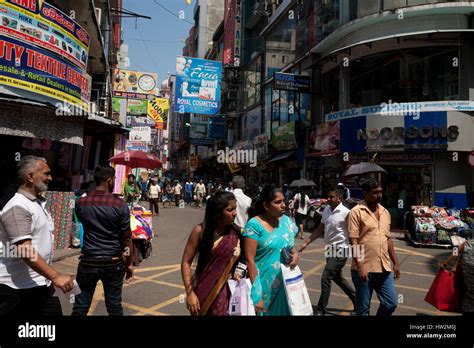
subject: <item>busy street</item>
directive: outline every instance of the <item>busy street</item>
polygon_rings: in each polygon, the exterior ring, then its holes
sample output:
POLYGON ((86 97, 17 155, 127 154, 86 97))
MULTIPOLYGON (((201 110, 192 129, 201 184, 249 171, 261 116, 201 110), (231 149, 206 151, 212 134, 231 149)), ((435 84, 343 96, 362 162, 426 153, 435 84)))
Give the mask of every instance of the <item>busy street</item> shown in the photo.
POLYGON ((258 342, 299 343, 288 330, 278 336, 274 326, 300 321, 302 340, 309 338, 313 327, 326 331, 345 329, 321 338, 338 338, 343 343, 441 343, 445 344, 472 343, 465 319, 474 309, 474 1, 411 0, 0 0, 0 281, 0 346, 43 340, 60 344, 72 340, 67 331, 74 330, 77 344, 89 344, 88 336, 97 338, 97 343, 132 342, 133 336, 120 336, 130 327, 164 331, 163 342, 172 335, 167 327, 190 321, 189 333, 178 338, 194 344, 195 335, 214 340, 213 330, 225 333, 229 322, 264 326, 254 331, 258 342))
MULTIPOLYGON (((185 294, 180 272, 181 256, 188 236, 192 228, 203 219, 204 209, 189 207, 182 209, 175 207, 162 209, 159 217, 153 218, 156 229, 152 255, 136 268, 134 281, 125 285, 123 294, 124 315, 189 315, 184 300, 185 294)), ((415 248, 404 240, 403 234, 395 234, 395 245, 401 266, 401 276, 395 285, 399 296, 399 304, 395 315, 421 315, 440 316, 448 314, 437 310, 423 300, 438 269, 438 262, 444 261, 451 251, 443 249, 423 249, 415 248)), ((300 264, 312 302, 316 304, 320 294, 321 273, 324 266, 324 244, 319 240, 301 255, 300 264)), ((352 305, 339 288, 335 285, 332 290, 328 309, 331 315, 350 315, 352 305)), ((78 256, 72 256, 53 263, 54 267, 67 274, 75 274, 78 262, 78 256)), ((99 284, 89 315, 107 315, 102 288, 99 284)), ((61 300, 65 314, 70 314, 73 305, 64 296, 61 300)), ((349 266, 344 269, 344 276, 350 280, 349 266)), ((376 312, 378 300, 374 297, 372 312, 376 312)))

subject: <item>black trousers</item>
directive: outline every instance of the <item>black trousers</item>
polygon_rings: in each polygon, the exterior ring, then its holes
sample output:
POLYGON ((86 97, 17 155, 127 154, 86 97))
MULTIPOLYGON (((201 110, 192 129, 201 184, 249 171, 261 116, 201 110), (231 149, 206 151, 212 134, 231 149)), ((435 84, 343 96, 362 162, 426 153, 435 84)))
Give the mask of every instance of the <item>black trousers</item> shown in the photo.
POLYGON ((331 289, 331 282, 334 281, 338 285, 354 304, 355 308, 355 301, 356 297, 354 288, 350 284, 342 275, 342 270, 346 263, 347 258, 333 257, 327 257, 326 260, 326 265, 323 271, 321 281, 321 293, 317 308, 321 311, 325 313, 328 303, 330 295, 331 289))
POLYGON ((153 213, 159 214, 159 205, 158 207, 159 198, 150 198, 149 201, 149 210, 153 213))
POLYGON ((0 316, 12 315, 16 315, 28 317, 47 316, 63 316, 61 304, 58 297, 53 297, 55 290, 54 285, 46 286, 41 286, 25 289, 15 289, 3 284, 0 284, 0 316))

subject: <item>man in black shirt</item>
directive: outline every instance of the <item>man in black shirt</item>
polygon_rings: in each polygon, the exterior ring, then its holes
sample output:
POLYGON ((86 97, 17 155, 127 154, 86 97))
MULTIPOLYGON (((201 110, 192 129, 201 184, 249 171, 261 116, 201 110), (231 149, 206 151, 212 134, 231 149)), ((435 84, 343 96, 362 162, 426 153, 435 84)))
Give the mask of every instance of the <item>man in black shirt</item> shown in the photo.
POLYGON ((87 315, 98 280, 103 283, 106 306, 109 315, 119 316, 124 314, 121 302, 122 289, 124 276, 128 280, 133 277, 131 229, 130 228, 130 214, 126 203, 112 194, 115 177, 115 170, 109 166, 100 166, 95 169, 94 178, 97 188, 85 197, 77 199, 75 210, 77 216, 84 228, 84 240, 80 262, 78 266, 77 281, 82 292, 75 299, 72 315, 87 315))

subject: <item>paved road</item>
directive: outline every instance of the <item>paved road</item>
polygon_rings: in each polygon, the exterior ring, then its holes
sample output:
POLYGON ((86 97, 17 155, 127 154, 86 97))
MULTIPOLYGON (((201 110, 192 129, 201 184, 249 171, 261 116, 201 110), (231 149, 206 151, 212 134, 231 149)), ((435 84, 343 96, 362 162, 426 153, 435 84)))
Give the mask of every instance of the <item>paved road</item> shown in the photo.
MULTIPOLYGON (((181 209, 174 207, 160 210, 160 216, 154 218, 155 237, 153 241, 153 251, 151 257, 145 260, 136 268, 134 281, 126 285, 123 292, 124 315, 188 315, 184 301, 184 291, 180 271, 180 263, 185 244, 192 227, 203 220, 204 209, 189 207, 181 209)), ((402 277, 395 283, 399 298, 399 305, 394 315, 446 315, 425 302, 424 298, 437 270, 437 262, 445 260, 451 251, 442 249, 415 248, 403 241, 395 238, 395 246, 401 266, 402 277)), ((301 256, 300 267, 304 273, 305 279, 313 305, 317 304, 320 293, 321 274, 325 264, 324 257, 324 245, 322 240, 316 240, 301 256)), ((339 287, 333 284, 328 310, 330 315, 349 315, 353 305, 339 287)), ((107 315, 102 288, 99 282, 89 315, 107 315)), ((54 263, 57 269, 70 274, 76 274, 78 257, 76 256, 54 263)), ((66 315, 71 314, 72 304, 62 297, 63 310, 66 315)), ((375 292, 371 311, 374 315, 378 306, 378 301, 375 292)), ((344 274, 350 282, 349 261, 344 270, 344 274)))

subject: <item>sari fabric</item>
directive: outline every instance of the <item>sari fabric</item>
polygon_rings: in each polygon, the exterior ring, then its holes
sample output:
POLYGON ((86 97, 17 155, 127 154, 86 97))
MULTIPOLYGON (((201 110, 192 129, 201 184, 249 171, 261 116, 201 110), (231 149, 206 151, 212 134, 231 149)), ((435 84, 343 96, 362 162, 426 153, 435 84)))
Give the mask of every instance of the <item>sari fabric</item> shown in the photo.
POLYGON ((251 295, 253 303, 257 304, 262 298, 267 311, 266 315, 291 315, 288 305, 280 264, 283 262, 281 252, 284 247, 293 247, 295 237, 298 232, 298 228, 292 220, 285 215, 283 215, 278 226, 270 233, 263 227, 259 219, 253 217, 245 226, 243 235, 257 241, 257 246, 255 262, 258 273, 256 278, 252 287, 251 295))
POLYGON ((227 282, 231 275, 229 270, 229 263, 233 263, 230 268, 232 270, 237 258, 236 255, 240 255, 239 236, 237 231, 232 227, 229 233, 223 236, 215 242, 211 253, 207 260, 202 273, 196 276, 194 291, 202 308, 208 296, 216 296, 206 313, 202 313, 202 315, 219 316, 228 315, 229 302, 231 294, 227 282), (218 282, 225 271, 229 274, 225 278, 225 282, 218 282))

